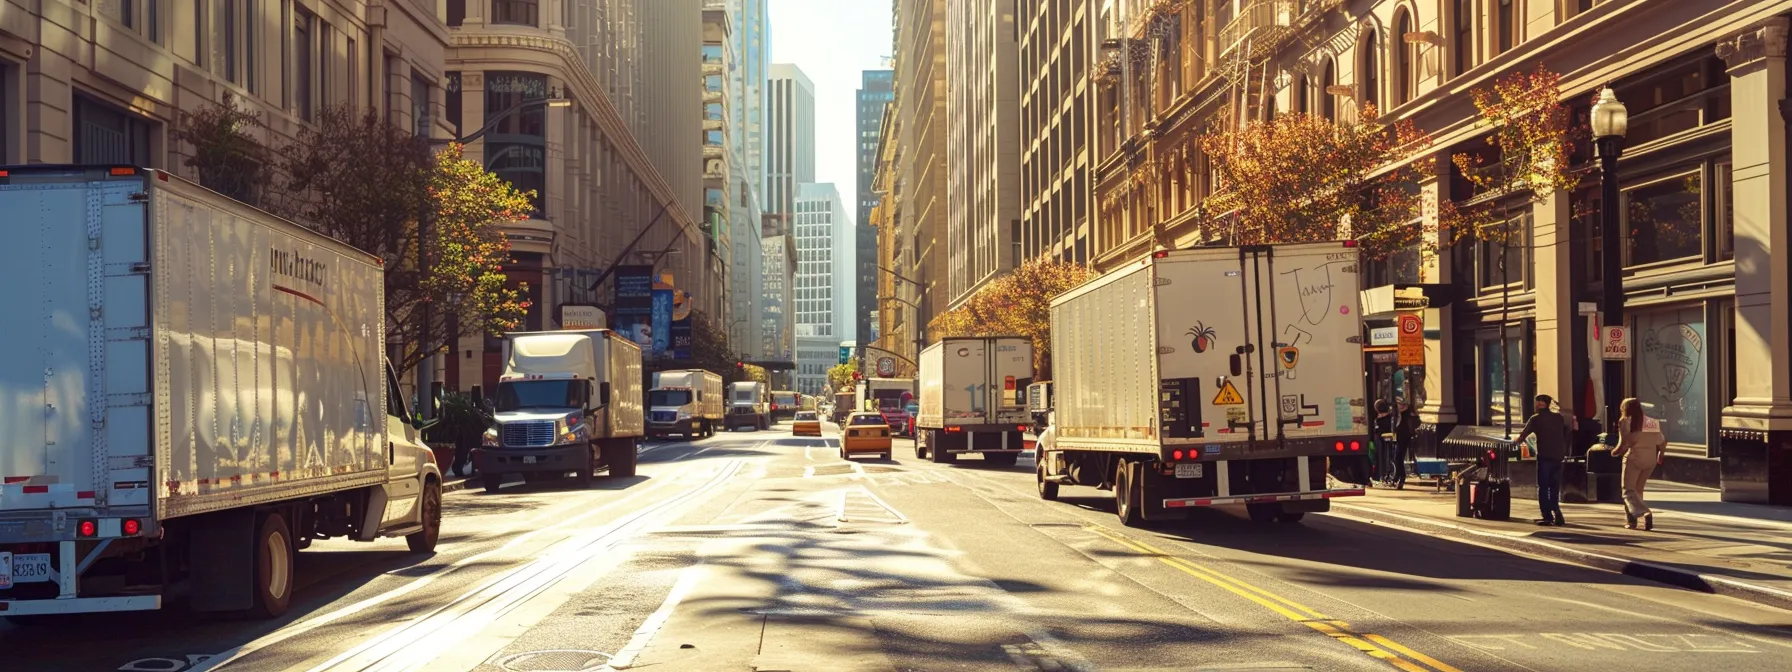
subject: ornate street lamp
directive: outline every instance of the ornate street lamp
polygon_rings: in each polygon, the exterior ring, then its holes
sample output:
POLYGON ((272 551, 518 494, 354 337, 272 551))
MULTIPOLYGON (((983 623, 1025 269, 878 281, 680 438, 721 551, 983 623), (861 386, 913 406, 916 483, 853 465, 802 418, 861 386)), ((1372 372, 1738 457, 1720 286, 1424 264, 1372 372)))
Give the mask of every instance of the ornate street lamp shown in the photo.
MULTIPOLYGON (((1625 325, 1622 283, 1623 267, 1618 162, 1627 128, 1627 109, 1616 98, 1611 88, 1604 87, 1591 109, 1590 123, 1601 166, 1601 191, 1602 299, 1602 326, 1621 326, 1625 325)), ((1619 407, 1623 393, 1624 362, 1620 360, 1604 361, 1605 435, 1607 445, 1616 445, 1619 407)), ((1610 336, 1601 334, 1601 342, 1610 336)))

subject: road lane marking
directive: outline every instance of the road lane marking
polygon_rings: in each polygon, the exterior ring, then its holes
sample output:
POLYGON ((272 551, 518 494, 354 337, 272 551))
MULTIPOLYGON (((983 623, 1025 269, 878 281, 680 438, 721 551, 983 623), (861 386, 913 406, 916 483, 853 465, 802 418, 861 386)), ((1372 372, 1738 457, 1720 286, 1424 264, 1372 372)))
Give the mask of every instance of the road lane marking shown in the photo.
POLYGON ((686 568, 658 609, 650 615, 634 633, 624 647, 603 666, 599 670, 613 670, 628 669, 639 655, 665 625, 677 607, 697 584, 702 574, 699 570, 702 566, 700 557, 698 563, 686 568))
POLYGON ((1096 525, 1087 525, 1086 530, 1145 556, 1156 559, 1168 566, 1246 599, 1284 617, 1352 647, 1364 653, 1408 672, 1431 672, 1427 668, 1401 657, 1402 652, 1440 672, 1462 672, 1458 669, 1427 656, 1419 655, 1403 646, 1388 646, 1392 641, 1378 635, 1352 632, 1347 623, 1331 619, 1312 609, 1264 589, 1204 567, 1151 546, 1128 538, 1096 525))
MULTIPOLYGON (((243 645, 227 650, 192 668, 189 672, 205 672, 222 668, 257 651, 273 646, 421 589, 436 581, 464 568, 482 562, 488 557, 508 551, 537 536, 570 526, 618 507, 671 487, 676 478, 650 480, 647 488, 632 492, 619 499, 545 526, 532 529, 499 546, 462 559, 417 578, 406 584, 346 606, 280 629, 243 645)), ((561 517, 581 507, 575 504, 522 520, 512 526, 486 534, 482 538, 500 537, 535 525, 540 521, 561 517)), ((381 574, 392 575, 408 567, 381 574)))
POLYGON ((729 482, 745 461, 733 460, 720 468, 708 481, 685 492, 636 511, 608 525, 585 539, 576 539, 566 548, 550 551, 528 563, 502 572, 420 617, 376 635, 314 667, 311 672, 330 670, 416 670, 453 648, 454 644, 474 635, 491 622, 552 587, 570 573, 635 536, 654 516, 692 502, 694 498, 729 482))

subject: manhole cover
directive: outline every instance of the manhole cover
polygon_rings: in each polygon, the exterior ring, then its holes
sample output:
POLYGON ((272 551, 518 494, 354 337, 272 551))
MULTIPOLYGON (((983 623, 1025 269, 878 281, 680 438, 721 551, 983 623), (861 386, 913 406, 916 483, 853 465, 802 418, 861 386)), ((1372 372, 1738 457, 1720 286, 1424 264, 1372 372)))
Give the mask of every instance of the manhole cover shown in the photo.
POLYGON ((601 652, 584 650, 545 650, 516 654, 503 659, 498 663, 502 669, 512 672, 586 672, 599 669, 610 659, 610 655, 601 652))

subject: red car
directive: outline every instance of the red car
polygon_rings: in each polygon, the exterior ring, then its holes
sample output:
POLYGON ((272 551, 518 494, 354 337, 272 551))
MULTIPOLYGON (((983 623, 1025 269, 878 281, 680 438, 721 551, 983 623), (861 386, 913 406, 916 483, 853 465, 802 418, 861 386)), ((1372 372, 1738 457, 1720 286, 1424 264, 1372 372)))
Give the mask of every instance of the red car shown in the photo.
POLYGON ((895 432, 907 436, 913 436, 913 417, 906 409, 893 407, 880 408, 880 413, 889 427, 895 432))

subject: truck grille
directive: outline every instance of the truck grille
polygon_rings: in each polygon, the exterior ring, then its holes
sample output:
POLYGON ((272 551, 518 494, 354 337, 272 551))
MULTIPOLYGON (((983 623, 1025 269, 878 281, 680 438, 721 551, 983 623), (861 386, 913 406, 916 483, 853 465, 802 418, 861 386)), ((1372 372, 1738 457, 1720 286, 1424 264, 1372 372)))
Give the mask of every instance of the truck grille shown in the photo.
POLYGON ((655 422, 673 422, 677 420, 675 411, 652 411, 650 414, 650 421, 655 422))
POLYGON ((527 447, 552 445, 554 438, 554 423, 550 421, 532 421, 504 424, 501 433, 502 444, 507 447, 527 447))

